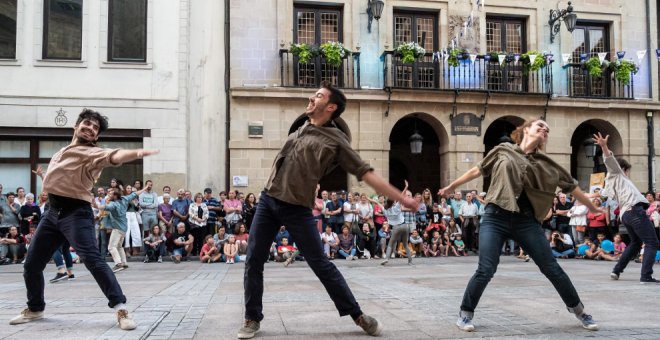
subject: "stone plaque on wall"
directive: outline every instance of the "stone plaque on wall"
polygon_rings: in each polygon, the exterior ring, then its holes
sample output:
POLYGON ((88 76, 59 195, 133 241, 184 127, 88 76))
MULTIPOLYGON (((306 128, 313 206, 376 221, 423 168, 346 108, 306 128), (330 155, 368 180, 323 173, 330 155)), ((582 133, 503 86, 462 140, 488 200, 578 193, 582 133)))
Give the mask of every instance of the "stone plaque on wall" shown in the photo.
POLYGON ((452 135, 472 135, 481 136, 481 119, 472 113, 460 113, 452 118, 451 123, 451 131, 452 135))

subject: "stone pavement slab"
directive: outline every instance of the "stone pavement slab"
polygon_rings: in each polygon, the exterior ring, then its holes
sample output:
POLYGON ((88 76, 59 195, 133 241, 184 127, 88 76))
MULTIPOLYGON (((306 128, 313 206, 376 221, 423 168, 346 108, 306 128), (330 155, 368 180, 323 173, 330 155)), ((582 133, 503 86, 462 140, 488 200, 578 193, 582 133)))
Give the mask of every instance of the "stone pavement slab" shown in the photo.
MULTIPOLYGON (((608 339, 660 339, 660 286, 639 285, 639 264, 632 263, 618 282, 609 280, 612 262, 576 260, 559 260, 574 282, 587 309, 599 323, 601 330, 593 333, 582 329, 574 316, 567 312, 555 290, 533 263, 526 263, 509 256, 502 257, 498 271, 483 296, 475 315, 476 332, 464 333, 454 326, 465 285, 476 268, 477 257, 415 259, 416 266, 407 266, 404 260, 391 260, 388 266, 380 266, 378 260, 335 261, 365 312, 378 318, 384 325, 383 339, 439 339, 462 338, 551 339, 597 338, 608 339)), ((119 330, 113 313, 92 277, 82 265, 75 265, 76 280, 46 285, 47 303, 45 319, 24 325, 0 327, 0 339, 234 339, 243 318, 243 264, 203 264, 196 262, 149 264, 131 262, 130 268, 117 274, 139 328, 129 332, 119 330)), ((286 269, 281 263, 267 263, 265 271, 264 315, 258 339, 369 339, 348 317, 340 318, 323 287, 305 262, 297 262, 286 269)), ((0 266, 0 318, 6 322, 26 306, 21 265, 0 266)), ((54 267, 49 265, 46 280, 54 275, 54 267)))

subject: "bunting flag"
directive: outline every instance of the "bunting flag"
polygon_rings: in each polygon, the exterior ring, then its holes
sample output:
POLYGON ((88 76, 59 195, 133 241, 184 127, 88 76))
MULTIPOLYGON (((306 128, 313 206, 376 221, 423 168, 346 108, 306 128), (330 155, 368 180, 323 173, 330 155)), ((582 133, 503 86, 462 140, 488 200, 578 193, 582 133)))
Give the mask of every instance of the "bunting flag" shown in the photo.
POLYGON ((530 63, 531 64, 533 64, 537 56, 536 54, 531 54, 529 55, 530 63))
POLYGON ((616 52, 616 53, 618 60, 622 60, 624 57, 626 53, 625 51, 620 51, 616 52))
POLYGON ((517 54, 514 54, 514 63, 516 64, 518 63, 520 58, 520 54, 519 53, 515 53, 517 54))
POLYGON ((471 62, 474 62, 476 60, 477 56, 476 54, 470 54, 469 57, 471 62))
POLYGON ((638 63, 641 63, 645 56, 647 52, 647 50, 639 50, 635 52, 637 53, 636 54, 638 59, 638 63))
POLYGON ((570 60, 571 54, 569 53, 563 53, 562 56, 562 60, 564 65, 568 64, 570 60))
POLYGON ((600 52, 599 54, 598 52, 598 57, 601 63, 601 65, 604 61, 607 54, 607 52, 600 52))
POLYGON ((503 54, 499 54, 501 55, 498 55, 498 59, 500 66, 502 65, 506 57, 507 56, 503 54))

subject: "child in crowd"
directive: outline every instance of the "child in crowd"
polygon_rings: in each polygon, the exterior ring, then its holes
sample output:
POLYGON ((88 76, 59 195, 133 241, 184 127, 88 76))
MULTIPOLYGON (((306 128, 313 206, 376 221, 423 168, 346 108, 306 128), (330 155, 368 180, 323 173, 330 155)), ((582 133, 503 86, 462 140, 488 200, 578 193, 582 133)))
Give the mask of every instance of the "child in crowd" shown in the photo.
POLYGON ((433 236, 429 242, 429 244, 428 244, 425 252, 425 256, 430 257, 436 257, 441 256, 442 252, 442 240, 439 232, 438 231, 434 231, 433 236))
POLYGON ((384 221, 381 229, 378 233, 379 237, 379 250, 381 254, 381 257, 385 258, 386 250, 389 241, 391 236, 391 232, 390 227, 388 221, 384 221))
POLYGON ((465 245, 461 234, 455 234, 455 240, 453 241, 456 251, 459 254, 456 256, 468 256, 467 250, 465 249, 465 245))
POLYGON ((213 236, 208 234, 205 238, 204 244, 201 249, 199 257, 201 262, 204 263, 219 262, 221 255, 218 249, 215 245, 213 236))
POLYGON ((284 262, 285 267, 289 266, 291 263, 295 261, 295 257, 298 256, 299 252, 295 246, 288 244, 288 238, 285 237, 280 240, 282 244, 278 247, 277 251, 278 255, 277 260, 279 262, 284 262))
POLYGON ((228 264, 234 264, 237 258, 238 250, 238 245, 236 244, 236 240, 235 235, 231 234, 228 239, 224 246, 224 252, 225 262, 228 264))
POLYGON ((444 256, 449 256, 449 252, 451 251, 451 253, 455 256, 459 256, 458 251, 457 253, 456 249, 453 244, 453 235, 452 235, 447 231, 446 230, 443 234, 442 242, 444 247, 444 256))
POLYGON ((424 251, 423 246, 423 240, 421 236, 419 234, 418 230, 414 229, 411 234, 409 238, 409 243, 412 257, 421 257, 424 251))
POLYGON ((427 233, 428 231, 430 235, 433 235, 433 231, 437 231, 442 232, 446 229, 442 218, 442 214, 439 209, 437 203, 434 203, 430 221, 428 225, 425 230, 427 233))

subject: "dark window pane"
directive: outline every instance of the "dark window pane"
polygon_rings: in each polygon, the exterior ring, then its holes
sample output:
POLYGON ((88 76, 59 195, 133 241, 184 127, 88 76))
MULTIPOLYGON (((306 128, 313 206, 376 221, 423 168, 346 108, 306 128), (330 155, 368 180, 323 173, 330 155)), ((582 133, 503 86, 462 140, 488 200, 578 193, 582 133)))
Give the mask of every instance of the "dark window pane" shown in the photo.
POLYGON ((83 0, 44 0, 44 34, 43 59, 61 59, 80 60, 82 47, 82 12, 83 0))
POLYGON ((147 23, 147 0, 110 0, 109 5, 109 40, 108 61, 146 61, 147 23))
POLYGON ((7 59, 15 59, 16 55, 16 27, 17 5, 17 0, 0 0, 0 58, 7 59))

